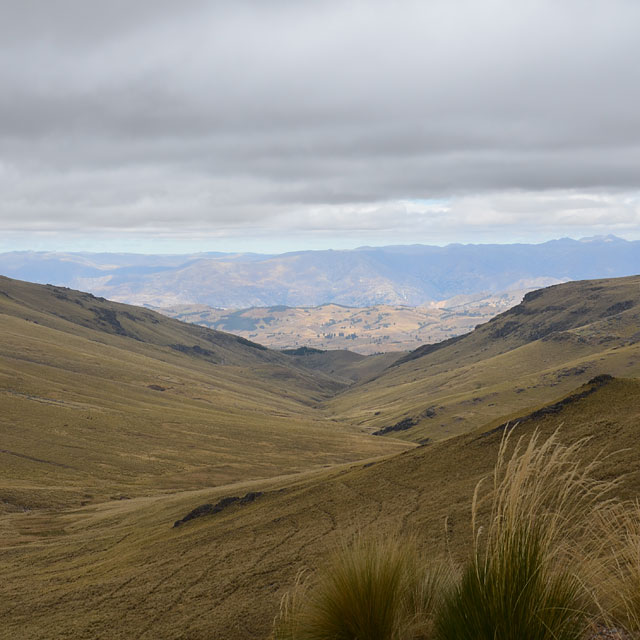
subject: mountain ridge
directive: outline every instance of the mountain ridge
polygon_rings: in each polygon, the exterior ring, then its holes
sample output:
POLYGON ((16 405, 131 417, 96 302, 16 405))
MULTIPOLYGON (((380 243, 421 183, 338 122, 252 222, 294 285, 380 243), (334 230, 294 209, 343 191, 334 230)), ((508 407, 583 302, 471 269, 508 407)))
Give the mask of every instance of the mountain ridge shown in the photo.
POLYGON ((404 304, 412 306, 476 293, 505 291, 523 280, 535 281, 532 286, 543 286, 568 280, 626 276, 640 271, 640 242, 606 237, 584 240, 560 239, 538 244, 448 245, 443 247, 426 245, 398 245, 341 250, 300 251, 281 254, 190 254, 182 256, 119 254, 93 254, 16 252, 0 254, 0 273, 14 278, 61 285, 83 290, 115 300, 139 305, 166 306, 181 304, 205 304, 212 307, 239 308, 281 305, 296 306, 316 306, 329 302, 354 306, 368 306, 376 304, 404 304))
POLYGON ((418 307, 379 305, 367 307, 351 307, 334 303, 326 303, 317 307, 296 307, 278 306, 231 310, 214 309, 205 305, 180 305, 156 310, 170 317, 220 330, 234 333, 277 349, 293 349, 303 346, 321 349, 346 349, 364 354, 408 351, 426 343, 435 343, 450 337, 471 331, 477 325, 518 303, 529 288, 492 295, 477 294, 469 296, 458 295, 452 299, 418 307))
POLYGON ((640 374, 640 275, 622 278, 579 281, 556 285, 527 294, 523 302, 488 321, 469 333, 432 345, 424 345, 397 360, 373 379, 345 390, 324 402, 327 408, 341 418, 357 424, 373 433, 409 420, 411 424, 405 430, 385 432, 417 442, 444 439, 470 430, 507 414, 517 414, 548 401, 554 395, 601 374, 635 377, 640 374))

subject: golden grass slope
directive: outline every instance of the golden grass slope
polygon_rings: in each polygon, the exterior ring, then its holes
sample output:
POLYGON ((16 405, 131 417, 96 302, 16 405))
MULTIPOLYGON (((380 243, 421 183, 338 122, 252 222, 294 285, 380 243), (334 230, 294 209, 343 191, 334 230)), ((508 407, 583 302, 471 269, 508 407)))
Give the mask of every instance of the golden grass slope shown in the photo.
POLYGON ((322 372, 328 375, 334 380, 342 382, 348 386, 355 382, 366 381, 375 377, 385 370, 406 353, 400 352, 393 352, 374 354, 366 356, 347 350, 317 350, 304 347, 285 351, 299 366, 322 372))
POLYGON ((292 359, 232 336, 168 319, 153 312, 99 300, 87 294, 0 278, 0 511, 67 506, 113 498, 226 484, 238 480, 271 476, 399 450, 404 444, 384 442, 327 418, 312 407, 343 385, 318 372, 296 366, 292 359))
MULTIPOLYGON (((426 549, 443 550, 446 529, 450 552, 458 558, 471 538, 471 499, 476 482, 492 470, 503 433, 487 428, 388 458, 290 477, 164 496, 144 497, 63 511, 9 514, 0 520, 2 580, 0 587, 1 636, 8 638, 174 638, 236 640, 267 637, 280 600, 301 569, 316 567, 339 542, 357 531, 383 534, 398 531, 414 533, 426 549), (241 495, 250 490, 262 490, 266 494, 249 505, 237 507, 172 528, 173 522, 200 504, 231 495, 241 495)), ((591 437, 584 454, 589 458, 601 452, 618 452, 605 460, 599 474, 602 479, 623 477, 618 491, 623 498, 636 497, 640 489, 640 463, 636 431, 640 416, 640 382, 619 379, 576 389, 579 396, 556 409, 521 423, 516 432, 528 437, 538 428, 543 439, 560 427, 560 440, 567 443, 591 437)))
POLYGON ((408 419, 416 426, 403 431, 393 431, 390 435, 415 441, 438 440, 471 430, 491 420, 513 412, 521 412, 544 403, 601 373, 608 373, 618 376, 640 376, 640 275, 626 278, 566 283, 528 294, 522 303, 464 336, 435 345, 426 345, 403 358, 372 381, 351 388, 327 401, 326 406, 335 416, 368 429, 372 432, 408 419))
MULTIPOLYGON (((640 415, 640 381, 604 378, 580 388, 567 402, 555 403, 587 379, 602 373, 638 375, 639 277, 561 285, 529 297, 521 305, 455 342, 421 349, 373 379, 352 387, 331 378, 331 359, 304 367, 293 358, 231 336, 170 320, 143 309, 110 303, 79 292, 0 279, 0 572, 0 638, 265 638, 282 596, 301 568, 316 566, 335 544, 355 531, 414 531, 427 546, 443 546, 445 517, 451 554, 460 554, 469 539, 470 498, 477 480, 492 469, 504 422, 553 401, 555 406, 520 423, 519 432, 549 434, 561 424, 566 443, 591 435, 589 452, 622 450, 602 467, 603 478, 625 477, 620 489, 624 497, 637 497, 640 484, 637 426, 640 415), (172 528, 173 523, 200 505, 253 491, 264 492, 254 501, 172 528), (420 418, 411 430, 390 433, 432 442, 423 448, 361 433, 410 417, 420 418)), ((349 358, 341 354, 332 362, 346 372, 349 358)))

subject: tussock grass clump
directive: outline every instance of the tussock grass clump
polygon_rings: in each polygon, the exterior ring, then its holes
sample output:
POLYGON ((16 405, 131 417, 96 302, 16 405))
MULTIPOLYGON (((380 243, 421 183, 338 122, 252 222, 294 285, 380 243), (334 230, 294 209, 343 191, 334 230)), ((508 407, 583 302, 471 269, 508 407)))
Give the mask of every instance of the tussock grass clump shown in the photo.
POLYGON ((383 540, 359 539, 335 553, 315 583, 301 575, 292 592, 283 601, 274 636, 277 640, 405 640, 426 638, 431 625, 432 614, 441 593, 445 591, 450 576, 442 564, 428 566, 411 541, 401 541, 396 537, 383 540))
MULTIPOLYGON (((360 540, 336 554, 316 583, 301 579, 283 605, 275 638, 279 640, 405 640, 418 638, 441 640, 583 640, 603 616, 594 603, 591 551, 594 547, 594 522, 617 506, 606 499, 615 484, 595 479, 599 459, 583 464, 586 439, 569 446, 561 445, 556 434, 541 443, 536 432, 526 443, 522 438, 513 446, 507 433, 500 446, 491 486, 478 484, 472 500, 473 545, 469 559, 454 580, 454 570, 426 563, 413 544, 406 544, 395 538, 380 542, 360 540)), ((636 520, 625 520, 625 556, 616 556, 628 583, 626 609, 640 614, 640 509, 636 509, 636 520)))
POLYGON ((597 601, 609 626, 621 627, 640 638, 640 503, 628 503, 614 504, 598 513, 596 532, 596 538, 599 544, 592 560, 592 581, 597 601))
POLYGON ((552 576, 539 535, 521 531, 514 534, 500 554, 490 558, 487 562, 474 560, 466 568, 460 583, 445 601, 439 612, 436 623, 437 637, 442 640, 577 640, 583 636, 587 621, 581 606, 581 583, 567 571, 557 571, 552 576))
POLYGON ((441 640, 575 640, 583 638, 589 622, 587 594, 579 575, 580 567, 569 545, 585 536, 590 526, 589 517, 595 507, 600 504, 611 485, 594 479, 592 474, 597 461, 583 466, 580 456, 585 441, 569 446, 560 445, 555 435, 540 445, 536 433, 525 446, 519 440, 510 459, 506 457, 509 441, 508 435, 502 442, 493 478, 493 487, 481 498, 481 484, 477 487, 473 502, 474 549, 459 583, 444 600, 436 618, 436 639, 441 640), (489 514, 485 528, 478 525, 485 502, 489 504, 489 514))

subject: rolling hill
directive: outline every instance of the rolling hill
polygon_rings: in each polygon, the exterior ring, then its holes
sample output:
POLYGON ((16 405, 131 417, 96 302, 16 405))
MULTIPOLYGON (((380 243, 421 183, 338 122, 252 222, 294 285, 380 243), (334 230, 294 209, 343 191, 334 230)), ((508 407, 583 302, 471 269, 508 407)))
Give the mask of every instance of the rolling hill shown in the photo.
POLYGON ((235 336, 172 320, 148 310, 112 303, 82 292, 0 278, 0 459, 0 511, 69 505, 118 497, 230 483, 235 480, 275 475, 386 452, 403 446, 397 443, 386 444, 328 419, 313 407, 349 383, 347 377, 334 379, 313 368, 299 366, 296 359, 235 336))
POLYGON ((565 443, 588 437, 587 454, 616 452, 600 466, 601 478, 620 478, 619 495, 632 498, 640 493, 640 459, 637 454, 637 426, 640 415, 640 275, 626 278, 567 283, 529 294, 521 304, 463 336, 396 357, 368 358, 346 352, 275 352, 243 339, 67 289, 0 278, 0 460, 0 638, 158 638, 221 639, 267 638, 281 598, 301 570, 315 568, 338 543, 358 532, 410 532, 435 554, 446 547, 454 558, 461 556, 470 537, 471 496, 476 482, 491 471, 506 424, 516 425, 516 437, 559 432, 565 443))
POLYGON ((355 423, 374 432, 384 430, 395 437, 417 441, 438 440, 466 432, 492 420, 538 406, 601 373, 635 377, 640 375, 640 275, 625 278, 575 282, 554 286, 527 294, 522 303, 479 327, 471 333, 436 344, 421 347, 400 359, 373 380, 353 387, 329 399, 324 406, 337 417, 350 423, 355 423))
POLYGON ((361 308, 332 304, 327 304, 316 307, 255 307, 237 310, 216 309, 202 305, 182 305, 156 310, 170 317, 224 331, 228 331, 277 349, 294 349, 302 346, 326 350, 344 349, 364 354, 412 350, 425 343, 434 343, 471 331, 474 327, 517 304, 530 289, 521 289, 494 295, 457 296, 449 300, 418 307, 379 305, 361 308))

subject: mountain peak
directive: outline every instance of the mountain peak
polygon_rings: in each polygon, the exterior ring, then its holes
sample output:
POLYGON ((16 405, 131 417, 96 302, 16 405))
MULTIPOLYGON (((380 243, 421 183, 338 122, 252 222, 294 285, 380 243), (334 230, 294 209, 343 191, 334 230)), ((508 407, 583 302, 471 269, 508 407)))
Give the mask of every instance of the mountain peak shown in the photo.
POLYGON ((585 243, 606 242, 628 242, 624 239, 619 237, 612 234, 608 234, 606 235, 598 235, 587 237, 580 238, 579 242, 585 243))

